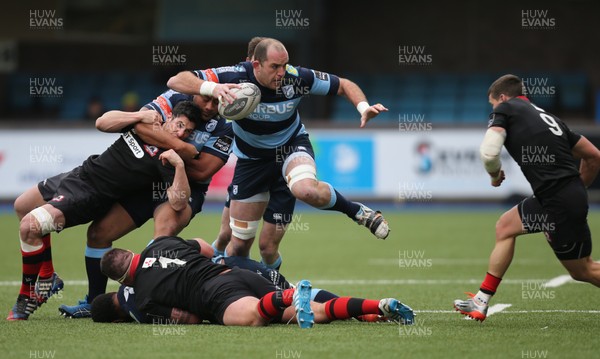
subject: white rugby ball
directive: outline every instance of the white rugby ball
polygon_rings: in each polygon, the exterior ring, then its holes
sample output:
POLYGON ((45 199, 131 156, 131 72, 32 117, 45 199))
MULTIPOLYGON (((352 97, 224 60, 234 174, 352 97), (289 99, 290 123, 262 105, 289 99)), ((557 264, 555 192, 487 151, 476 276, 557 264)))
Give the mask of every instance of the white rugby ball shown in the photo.
POLYGON ((220 115, 229 120, 239 120, 245 118, 252 113, 260 102, 261 98, 261 93, 259 88, 255 84, 249 83, 240 83, 241 88, 232 88, 231 91, 237 98, 230 104, 223 99, 219 99, 218 111, 220 115))

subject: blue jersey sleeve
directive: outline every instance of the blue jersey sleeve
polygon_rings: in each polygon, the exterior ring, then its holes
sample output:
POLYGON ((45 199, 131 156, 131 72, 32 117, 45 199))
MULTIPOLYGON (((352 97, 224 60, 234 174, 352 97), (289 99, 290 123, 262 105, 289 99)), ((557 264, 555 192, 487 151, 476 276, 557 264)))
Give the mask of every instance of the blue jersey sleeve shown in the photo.
POLYGON ((204 127, 200 127, 193 131, 186 141, 194 145, 199 152, 206 152, 221 158, 225 163, 228 160, 233 141, 233 132, 231 123, 220 117, 216 117, 205 123, 204 127))
POLYGON ((315 95, 319 95, 336 96, 339 89, 340 80, 338 76, 324 72, 301 67, 294 67, 290 65, 287 65, 286 70, 289 74, 298 76, 306 85, 309 89, 309 93, 315 95))
POLYGON ((228 66, 198 70, 192 72, 199 78, 203 80, 218 83, 238 83, 246 81, 248 78, 248 71, 252 69, 251 63, 247 62, 232 66, 228 66))
POLYGON ((161 114, 163 121, 167 121, 165 120, 172 115, 172 110, 176 104, 182 101, 192 101, 193 96, 180 93, 173 90, 169 90, 159 95, 155 100, 143 106, 145 108, 156 111, 161 114))
POLYGON ((135 292, 133 287, 121 285, 117 293, 117 296, 121 309, 129 315, 134 320, 139 323, 149 323, 150 321, 148 317, 143 313, 139 311, 135 303, 135 292))

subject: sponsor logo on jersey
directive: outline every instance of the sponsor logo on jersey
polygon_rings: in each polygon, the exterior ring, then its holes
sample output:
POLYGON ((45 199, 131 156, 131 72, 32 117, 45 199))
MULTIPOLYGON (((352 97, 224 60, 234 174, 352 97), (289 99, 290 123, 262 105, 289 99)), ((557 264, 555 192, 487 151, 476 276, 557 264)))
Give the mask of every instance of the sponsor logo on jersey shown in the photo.
POLYGON ((287 64, 286 67, 286 72, 294 76, 298 76, 298 70, 294 67, 291 65, 287 64))
POLYGON ((204 78, 207 82, 208 81, 219 83, 218 78, 214 71, 211 69, 207 69, 200 71, 204 74, 204 78))
POLYGON ((231 143, 232 145, 233 140, 231 137, 223 136, 218 138, 215 142, 215 143, 214 147, 220 151, 227 153, 228 153, 231 148, 231 143))
POLYGON ((218 121, 214 119, 212 119, 206 124, 205 128, 207 132, 213 132, 216 127, 218 123, 218 121))
POLYGON ((233 185, 232 188, 232 193, 235 195, 239 194, 238 193, 238 185, 233 185))
POLYGON ((293 111, 296 107, 296 103, 292 102, 288 102, 282 103, 281 102, 275 104, 261 103, 257 106, 255 111, 249 117, 257 113, 276 114, 284 114, 293 111))
POLYGON ((328 75, 328 74, 323 72, 317 71, 313 71, 316 78, 317 78, 323 81, 328 81, 329 76, 328 75))
POLYGON ((59 195, 53 198, 52 199, 51 201, 58 202, 60 202, 65 198, 64 195, 59 195))
POLYGON ((196 130, 186 139, 186 142, 194 144, 197 150, 200 150, 208 140, 211 136, 211 134, 210 133, 196 130))
POLYGON ((171 117, 172 113, 172 109, 170 105, 168 100, 163 96, 162 95, 158 97, 153 101, 161 110, 164 116, 162 121, 166 121, 166 119, 171 117))
POLYGON ((215 73, 220 74, 220 73, 229 72, 235 72, 236 70, 236 66, 223 66, 225 67, 220 67, 215 69, 215 73))
POLYGON ((152 265, 156 262, 157 258, 145 258, 144 262, 143 263, 142 268, 147 268, 152 267, 152 265))
POLYGON ((285 97, 289 99, 293 97, 295 93, 294 90, 293 85, 286 85, 281 87, 283 93, 285 97))
POLYGON ((141 147, 130 131, 127 132, 122 134, 122 137, 136 158, 141 158, 145 155, 144 154, 142 150, 141 147))
POLYGON ((125 301, 128 301, 130 295, 134 295, 135 293, 134 288, 132 287, 126 286, 123 291, 123 295, 125 299, 125 301))
POLYGON ((214 145, 215 148, 225 153, 229 153, 231 146, 232 142, 233 142, 232 138, 226 136, 222 136, 217 139, 214 145))
POLYGON ((144 150, 152 157, 154 157, 158 151, 159 150, 156 146, 148 145, 144 145, 144 150))

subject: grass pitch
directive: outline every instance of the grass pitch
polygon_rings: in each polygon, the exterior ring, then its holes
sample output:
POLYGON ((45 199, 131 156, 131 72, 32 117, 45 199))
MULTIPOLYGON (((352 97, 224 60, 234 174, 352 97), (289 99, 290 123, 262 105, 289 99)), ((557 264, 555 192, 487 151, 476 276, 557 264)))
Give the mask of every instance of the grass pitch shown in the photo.
MULTIPOLYGON (((487 259, 494 243, 494 225, 502 210, 470 212, 464 211, 385 213, 393 231, 385 242, 377 240, 342 215, 324 212, 298 213, 281 246, 284 260, 282 272, 289 280, 310 279, 314 287, 325 288, 337 294, 376 299, 394 296, 417 310, 416 324, 412 326, 346 321, 316 326, 311 330, 301 330, 295 325, 274 325, 262 328, 242 328, 211 325, 187 326, 167 326, 128 324, 95 324, 90 319, 76 320, 60 318, 57 308, 61 303, 74 304, 86 294, 84 260, 86 226, 69 229, 53 237, 53 256, 56 270, 67 283, 64 290, 33 314, 28 321, 15 323, 0 320, 0 357, 5 358, 270 358, 383 358, 391 357, 434 358, 532 358, 595 357, 600 350, 596 334, 600 329, 600 292, 592 285, 570 282, 554 287, 547 285, 547 281, 566 274, 540 233, 518 238, 515 259, 492 303, 504 308, 481 323, 465 319, 452 310, 452 300, 465 297, 464 291, 476 292, 487 268, 487 259)), ((18 223, 14 214, 0 215, 0 233, 4 234, 0 254, 0 307, 5 317, 16 299, 21 268, 18 241, 18 223)), ((203 213, 195 218, 181 236, 186 238, 198 236, 211 241, 217 235, 220 213, 203 213)), ((114 244, 139 251, 151 239, 151 223, 114 244)), ((600 212, 592 212, 588 218, 594 235, 600 234, 600 212)), ((109 290, 114 290, 117 284, 109 282, 109 290)), ((259 257, 256 244, 252 256, 259 257)))

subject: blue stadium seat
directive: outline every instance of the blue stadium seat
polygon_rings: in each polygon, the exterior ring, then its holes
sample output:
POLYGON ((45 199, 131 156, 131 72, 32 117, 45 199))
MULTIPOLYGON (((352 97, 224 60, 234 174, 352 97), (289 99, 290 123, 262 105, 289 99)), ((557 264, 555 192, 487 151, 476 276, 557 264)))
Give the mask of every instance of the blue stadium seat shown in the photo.
POLYGON ((26 73, 14 73, 9 78, 8 84, 10 91, 8 91, 9 95, 9 102, 11 107, 18 111, 27 109, 31 107, 33 103, 33 98, 30 94, 30 79, 33 75, 26 73))
POLYGON ((560 107, 564 110, 574 110, 581 111, 585 110, 588 87, 588 79, 586 75, 581 73, 577 73, 573 74, 564 74, 559 77, 559 83, 558 94, 560 107))

